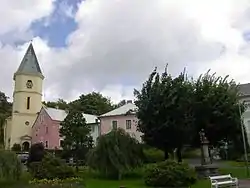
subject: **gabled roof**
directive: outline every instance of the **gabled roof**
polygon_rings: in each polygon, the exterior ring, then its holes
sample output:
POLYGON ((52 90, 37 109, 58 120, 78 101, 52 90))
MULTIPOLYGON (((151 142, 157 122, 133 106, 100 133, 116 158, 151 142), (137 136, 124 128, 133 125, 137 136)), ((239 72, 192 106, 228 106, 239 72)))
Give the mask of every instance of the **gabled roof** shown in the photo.
POLYGON ((128 113, 129 112, 133 112, 137 110, 137 106, 135 104, 131 103, 128 103, 118 108, 111 111, 100 116, 99 117, 114 116, 120 115, 124 115, 128 113))
POLYGON ((37 59, 32 43, 31 43, 28 48, 25 54, 17 71, 15 74, 32 74, 42 76, 42 72, 37 59))
MULTIPOLYGON (((67 112, 64 110, 52 108, 43 107, 44 109, 50 117, 52 120, 59 121, 63 121, 66 117, 67 116, 67 112)), ((83 115, 86 121, 86 123, 90 124, 94 123, 98 120, 96 115, 87 114, 83 113, 83 115)))
POLYGON ((245 83, 247 84, 240 84, 239 87, 239 92, 244 96, 250 96, 250 83, 245 83))

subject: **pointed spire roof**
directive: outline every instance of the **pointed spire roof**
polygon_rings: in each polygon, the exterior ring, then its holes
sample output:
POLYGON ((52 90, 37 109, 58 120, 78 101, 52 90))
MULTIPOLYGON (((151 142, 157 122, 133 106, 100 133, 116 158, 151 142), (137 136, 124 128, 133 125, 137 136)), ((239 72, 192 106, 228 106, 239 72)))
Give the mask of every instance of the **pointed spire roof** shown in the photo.
POLYGON ((25 54, 17 71, 15 74, 29 74, 41 76, 43 77, 42 72, 37 59, 32 43, 31 42, 25 54))

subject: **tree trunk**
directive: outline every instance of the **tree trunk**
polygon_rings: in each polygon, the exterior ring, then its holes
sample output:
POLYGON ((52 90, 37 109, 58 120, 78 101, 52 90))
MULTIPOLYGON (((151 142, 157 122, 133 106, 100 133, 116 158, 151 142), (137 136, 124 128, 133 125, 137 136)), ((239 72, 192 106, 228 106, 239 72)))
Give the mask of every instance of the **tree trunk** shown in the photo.
POLYGON ((177 158, 179 163, 182 162, 182 158, 181 147, 178 147, 177 150, 176 154, 177 152, 177 158))
POLYGON ((76 157, 76 172, 79 172, 78 161, 78 157, 76 157))
POLYGON ((165 159, 166 160, 170 159, 169 158, 169 154, 167 150, 164 151, 165 159))

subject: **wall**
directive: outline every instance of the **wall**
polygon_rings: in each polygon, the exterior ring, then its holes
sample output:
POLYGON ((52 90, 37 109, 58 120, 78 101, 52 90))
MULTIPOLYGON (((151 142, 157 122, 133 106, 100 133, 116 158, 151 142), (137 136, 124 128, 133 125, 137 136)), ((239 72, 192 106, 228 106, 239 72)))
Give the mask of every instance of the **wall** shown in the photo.
POLYGON ((127 132, 132 136, 135 136, 136 139, 141 142, 141 137, 142 133, 138 131, 137 130, 137 126, 136 126, 138 121, 137 117, 134 115, 119 115, 121 116, 116 116, 102 117, 100 118, 101 128, 101 134, 106 134, 112 130, 112 121, 117 121, 117 127, 120 128, 124 129, 127 132), (126 129, 126 120, 131 120, 131 129, 126 129))

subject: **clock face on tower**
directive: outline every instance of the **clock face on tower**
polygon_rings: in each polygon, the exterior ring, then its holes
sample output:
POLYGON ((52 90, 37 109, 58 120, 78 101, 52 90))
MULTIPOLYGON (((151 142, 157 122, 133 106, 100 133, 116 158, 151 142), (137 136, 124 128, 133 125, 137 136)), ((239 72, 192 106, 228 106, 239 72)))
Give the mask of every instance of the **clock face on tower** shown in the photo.
POLYGON ((28 80, 26 84, 27 88, 30 89, 33 87, 33 84, 31 80, 28 80))

